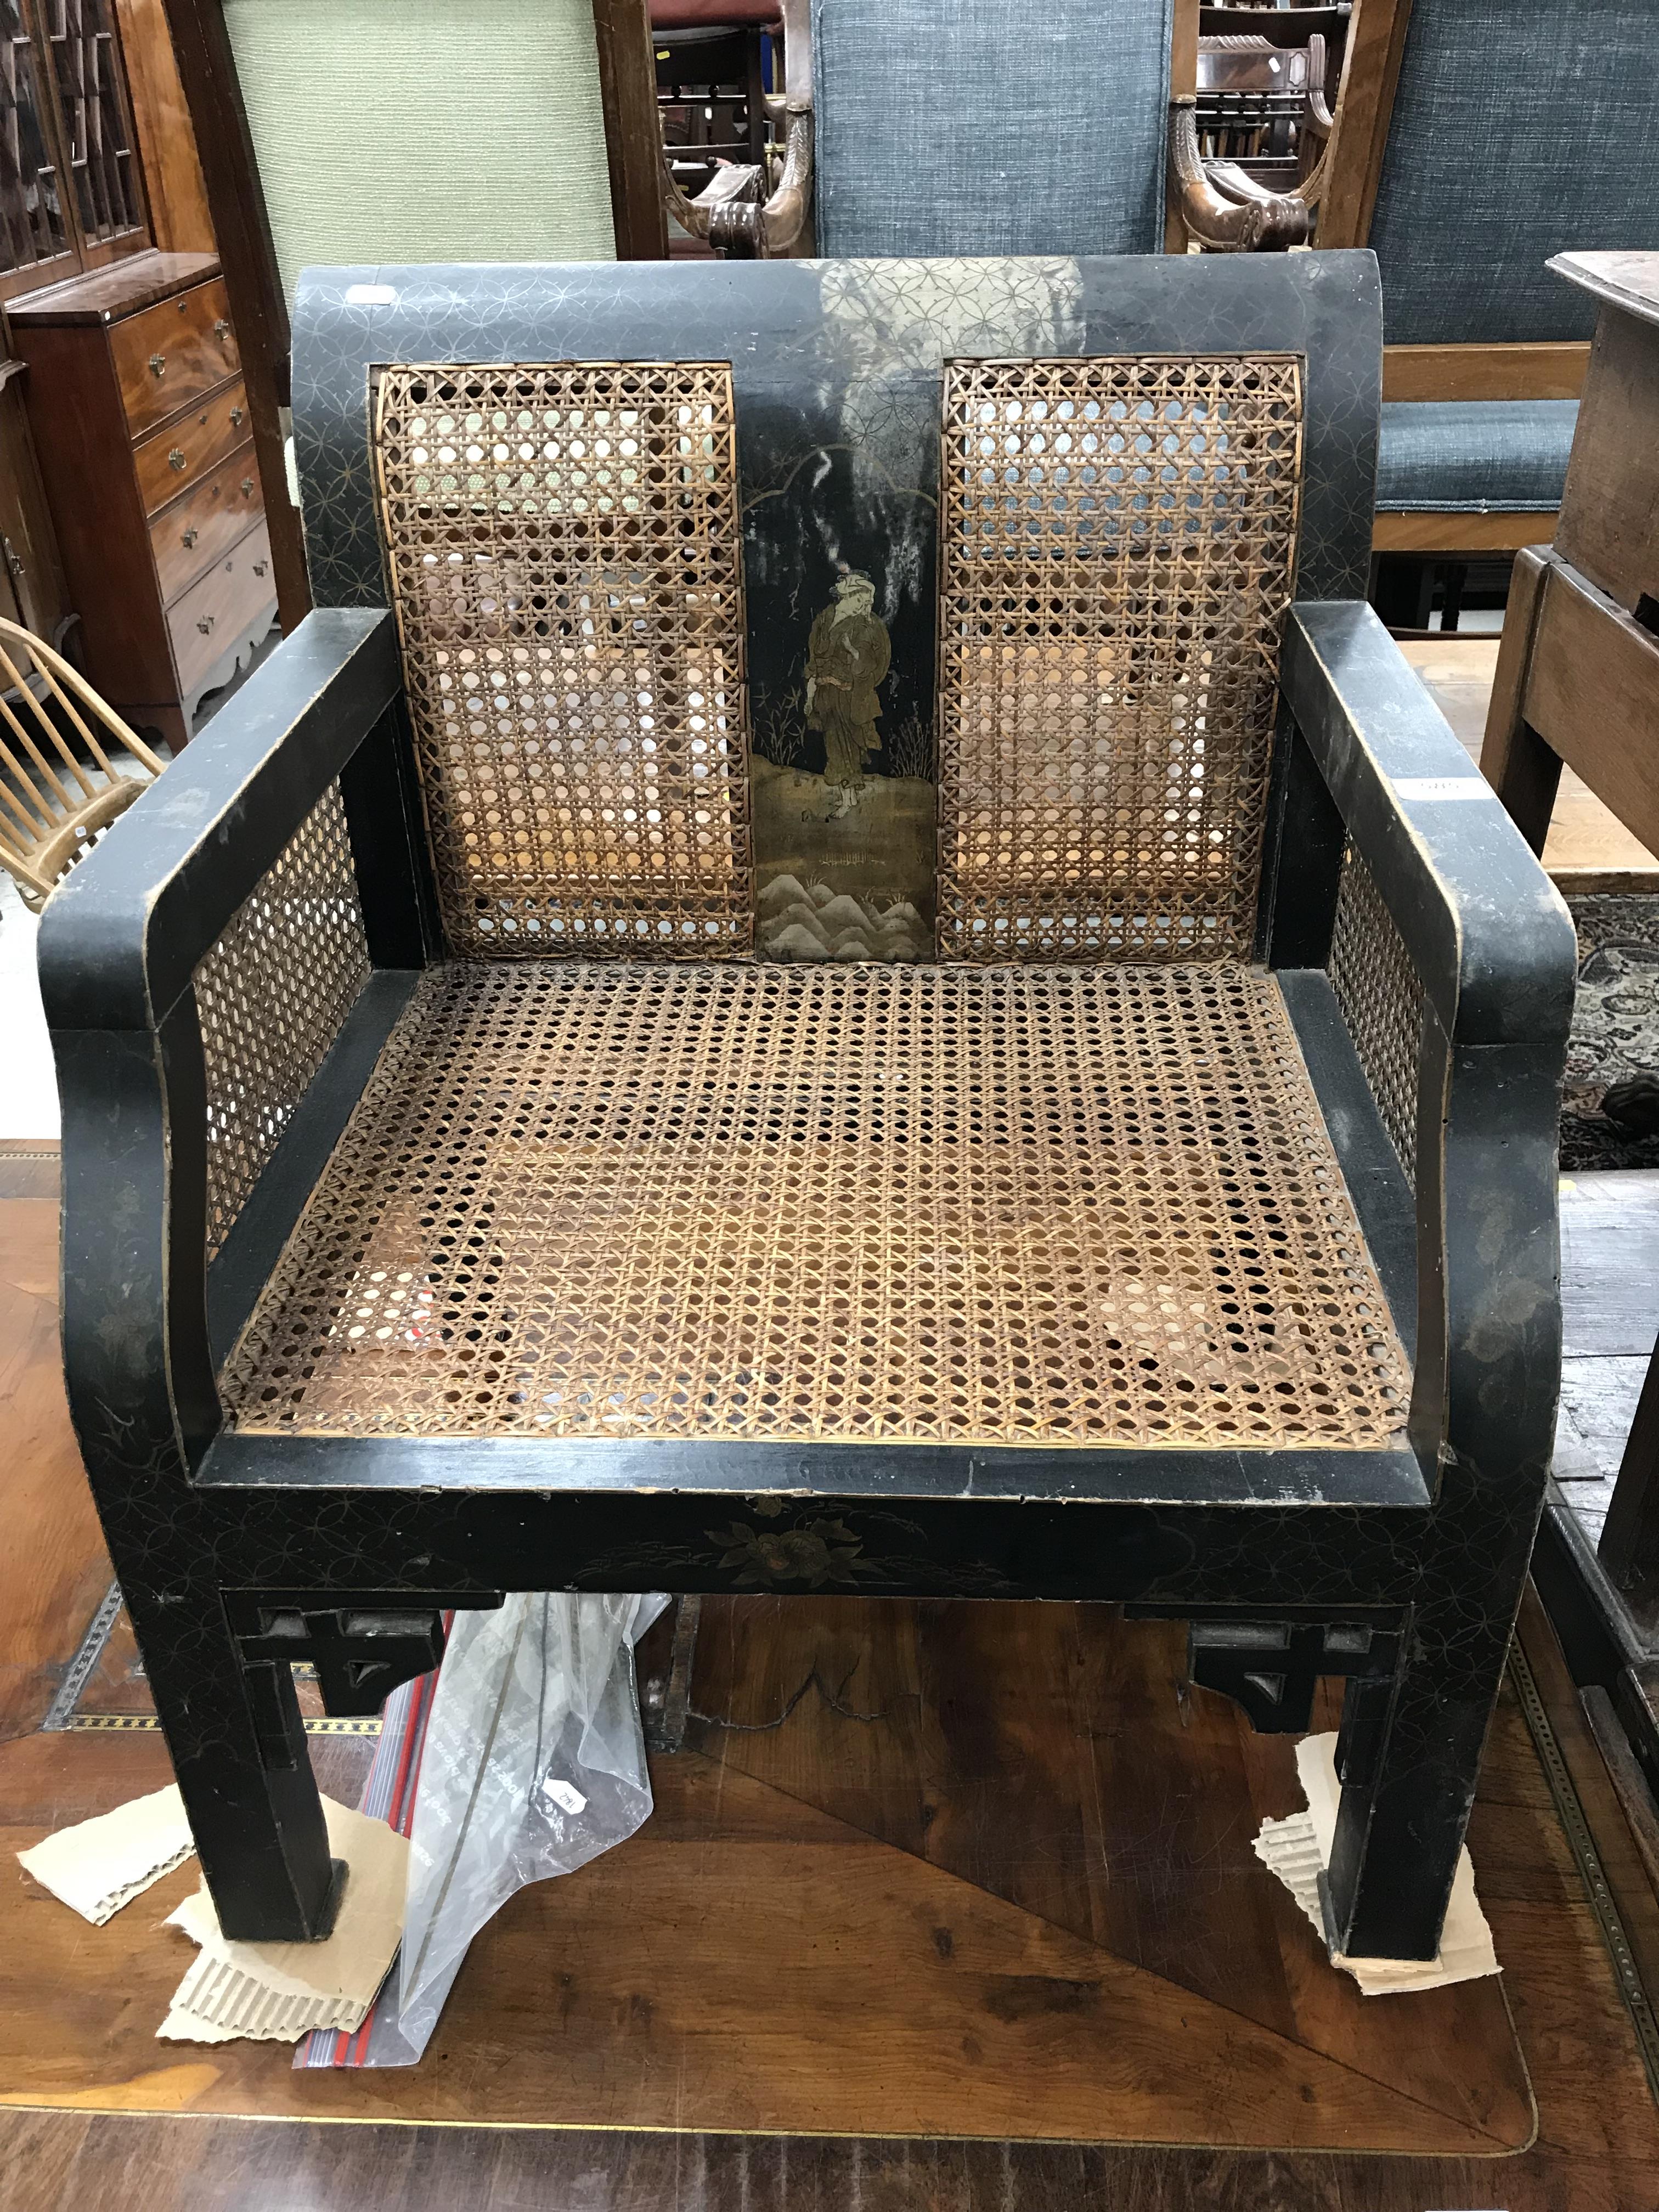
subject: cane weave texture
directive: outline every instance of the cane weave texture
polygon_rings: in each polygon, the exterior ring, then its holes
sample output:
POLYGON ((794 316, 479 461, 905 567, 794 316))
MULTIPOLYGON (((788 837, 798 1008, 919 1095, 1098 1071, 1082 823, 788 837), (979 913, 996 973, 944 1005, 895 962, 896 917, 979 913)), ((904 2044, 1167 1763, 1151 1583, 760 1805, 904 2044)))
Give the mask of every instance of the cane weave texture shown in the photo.
POLYGON ((207 1247, 210 1259, 218 1252, 368 976, 370 963, 339 787, 333 784, 195 970, 194 990, 204 1053, 207 1102, 207 1247))
POLYGON ((550 367, 386 368, 378 378, 374 439, 380 517, 443 916, 452 948, 465 955, 694 957, 745 954, 752 945, 743 599, 730 368, 722 364, 583 363, 550 367))
POLYGON ((1291 597, 1298 515, 1302 411, 1299 363, 1278 356, 1140 357, 947 363, 945 391, 939 696, 940 957, 979 961, 1163 961, 1248 957, 1252 941, 1272 744, 1280 623, 1291 597))
POLYGON ((1345 853, 1328 974, 1371 1091, 1408 1179, 1414 1184, 1417 1098, 1423 1015, 1423 992, 1403 939, 1364 861, 1351 843, 1345 853))
POLYGON ((484 963, 433 970, 419 986, 222 1380, 229 1415, 240 1429, 313 1433, 978 1441, 1071 1445, 1382 1446, 1401 1426, 1409 1376, 1275 983, 1238 965, 1073 968, 484 963))

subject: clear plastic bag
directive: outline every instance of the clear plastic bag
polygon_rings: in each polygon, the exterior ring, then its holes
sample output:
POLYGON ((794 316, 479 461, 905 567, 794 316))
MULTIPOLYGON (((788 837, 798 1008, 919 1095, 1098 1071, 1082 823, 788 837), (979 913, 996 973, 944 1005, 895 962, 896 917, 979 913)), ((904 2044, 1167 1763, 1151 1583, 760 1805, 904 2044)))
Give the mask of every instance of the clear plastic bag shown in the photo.
POLYGON ((412 2061, 422 2052, 472 1938, 519 1887, 576 1869, 634 1833, 652 1810, 632 1647, 668 1603, 664 1596, 515 1593, 497 1611, 457 1613, 440 1674, 426 1736, 410 1841, 407 1908, 402 1946, 386 1996, 395 1996, 396 2032, 412 2061))

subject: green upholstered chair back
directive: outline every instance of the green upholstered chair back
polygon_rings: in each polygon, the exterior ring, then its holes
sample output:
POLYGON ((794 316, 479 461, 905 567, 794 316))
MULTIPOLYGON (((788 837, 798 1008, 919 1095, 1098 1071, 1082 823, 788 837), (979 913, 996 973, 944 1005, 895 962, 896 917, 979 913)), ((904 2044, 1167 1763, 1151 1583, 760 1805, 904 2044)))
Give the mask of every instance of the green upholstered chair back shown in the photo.
POLYGON ((310 262, 609 260, 615 245, 591 0, 223 0, 224 11, 267 207, 283 290, 291 301, 299 268, 310 262))
POLYGON ((1588 339, 1594 324, 1593 302, 1545 270, 1548 258, 1565 249, 1659 247, 1659 170, 1652 139, 1659 14, 1653 0, 1413 0, 1370 239, 1382 272, 1386 340, 1393 343, 1536 343, 1588 339))
POLYGON ((1043 9, 947 0, 813 0, 817 151, 817 251, 833 258, 1153 252, 1161 250, 1172 0, 1114 0, 1106 10, 1081 0, 1050 0, 1043 9))

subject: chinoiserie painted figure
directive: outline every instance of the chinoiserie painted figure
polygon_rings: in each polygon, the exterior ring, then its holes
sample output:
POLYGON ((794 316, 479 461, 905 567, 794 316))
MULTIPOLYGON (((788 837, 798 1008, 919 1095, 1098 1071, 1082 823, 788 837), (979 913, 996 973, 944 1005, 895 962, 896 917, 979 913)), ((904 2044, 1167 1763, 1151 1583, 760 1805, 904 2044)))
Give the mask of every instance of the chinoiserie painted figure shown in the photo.
POLYGON ((878 690, 890 664, 891 648, 886 627, 874 612, 875 588, 869 576, 850 571, 838 579, 832 602, 815 618, 809 641, 806 679, 807 726, 823 733, 826 755, 825 782, 838 794, 837 813, 845 813, 856 805, 866 781, 866 763, 881 744, 876 724, 881 712, 878 690))

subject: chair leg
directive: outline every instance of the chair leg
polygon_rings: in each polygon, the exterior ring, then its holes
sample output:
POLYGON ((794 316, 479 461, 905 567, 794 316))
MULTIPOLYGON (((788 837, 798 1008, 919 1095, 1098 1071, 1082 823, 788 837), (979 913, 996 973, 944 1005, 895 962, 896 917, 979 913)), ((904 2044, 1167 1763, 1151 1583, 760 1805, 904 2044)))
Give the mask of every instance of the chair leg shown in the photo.
POLYGON ((1431 558, 1419 555, 1385 554, 1375 556, 1370 600, 1379 618, 1391 629, 1426 631, 1432 605, 1436 567, 1431 558))
POLYGON ((1339 1749, 1341 1802, 1328 1876, 1328 1931, 1336 1948, 1351 1956, 1429 1960, 1438 1953, 1443 1923, 1475 1790, 1486 1732, 1501 1683, 1513 1608, 1490 1611, 1473 1588, 1417 1604, 1402 1635, 1392 1680, 1349 1683, 1339 1749))
POLYGON ((1630 1595, 1659 1571, 1659 1346, 1656 1344, 1617 1477, 1598 1549, 1602 1565, 1616 1587, 1630 1595))
POLYGON ((345 1868, 330 1856, 325 1823, 289 1666, 246 1664, 217 1590, 193 1589, 161 1596, 128 1591, 129 1609, 204 1876, 226 1937, 261 1942, 320 1941, 331 1929, 345 1868))
POLYGON ((1522 549, 1514 562, 1480 760, 1480 769, 1535 855, 1543 855, 1562 770, 1562 761, 1524 720, 1532 645, 1550 565, 1547 550, 1522 549))

